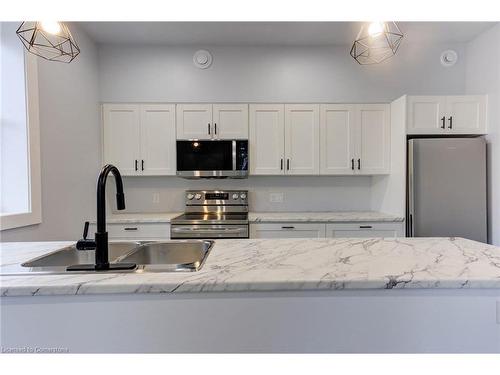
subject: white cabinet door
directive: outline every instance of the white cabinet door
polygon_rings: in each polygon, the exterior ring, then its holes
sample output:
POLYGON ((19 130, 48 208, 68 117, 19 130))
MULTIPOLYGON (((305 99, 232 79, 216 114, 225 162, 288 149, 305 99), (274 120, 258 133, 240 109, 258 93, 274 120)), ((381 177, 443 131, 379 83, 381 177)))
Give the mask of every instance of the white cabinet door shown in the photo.
POLYGON ((355 161, 355 172, 358 174, 365 174, 369 175, 380 174, 390 174, 390 109, 389 105, 383 104, 362 104, 356 106, 358 119, 357 123, 358 141, 357 157, 355 161))
POLYGON ((325 224, 321 223, 260 223, 258 224, 250 224, 250 238, 325 238, 325 224))
POLYGON ((315 175, 319 174, 319 105, 313 104, 291 104, 285 106, 285 146, 286 174, 295 175, 315 175))
POLYGON ((404 232, 403 223, 399 222, 395 223, 379 223, 368 222, 364 223, 338 223, 326 224, 326 238, 355 238, 378 237, 404 237, 404 232))
POLYGON ((141 117, 140 124, 141 133, 140 137, 141 143, 141 163, 140 168, 143 175, 176 175, 176 146, 175 105, 171 104, 152 104, 150 105, 141 105, 141 117))
POLYGON ((140 119, 140 106, 131 104, 103 104, 103 164, 114 164, 120 171, 122 175, 139 175, 140 147, 139 141, 140 133, 140 129, 139 125, 140 119))
POLYGON ((356 106, 351 104, 327 104, 321 105, 320 122, 320 173, 325 175, 350 174, 354 174, 355 140, 355 127, 356 121, 355 114, 356 106))
POLYGON ((248 139, 248 104, 213 104, 213 134, 214 138, 225 139, 248 139))
POLYGON ((274 104, 252 104, 249 109, 250 111, 249 116, 250 120, 249 127, 249 158, 250 174, 255 175, 280 175, 284 174, 284 105, 274 104))
POLYGON ((177 139, 212 139, 214 132, 212 121, 212 104, 179 104, 177 107, 177 139))
POLYGON ((442 134, 445 128, 446 112, 446 96, 408 96, 408 108, 407 131, 408 134, 442 134))
POLYGON ((453 134, 486 134, 486 108, 487 96, 447 96, 447 108, 446 129, 453 134))

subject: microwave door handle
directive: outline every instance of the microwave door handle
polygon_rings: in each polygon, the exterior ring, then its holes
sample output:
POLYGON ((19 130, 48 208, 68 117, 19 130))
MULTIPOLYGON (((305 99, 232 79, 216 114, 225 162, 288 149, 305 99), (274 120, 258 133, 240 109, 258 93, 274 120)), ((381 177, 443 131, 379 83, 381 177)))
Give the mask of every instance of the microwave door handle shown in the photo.
POLYGON ((232 170, 235 171, 236 171, 236 159, 237 151, 236 142, 234 139, 232 142, 232 170))

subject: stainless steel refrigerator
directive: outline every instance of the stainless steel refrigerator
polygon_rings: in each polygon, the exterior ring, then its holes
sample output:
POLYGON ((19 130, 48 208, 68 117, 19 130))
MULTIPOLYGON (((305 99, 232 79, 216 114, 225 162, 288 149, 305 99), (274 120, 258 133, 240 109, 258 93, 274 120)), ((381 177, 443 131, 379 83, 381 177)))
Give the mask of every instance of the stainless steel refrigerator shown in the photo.
POLYGON ((481 136, 477 138, 428 138, 412 139, 408 141, 407 235, 413 237, 462 237, 487 243, 487 203, 486 170, 486 142, 481 136))

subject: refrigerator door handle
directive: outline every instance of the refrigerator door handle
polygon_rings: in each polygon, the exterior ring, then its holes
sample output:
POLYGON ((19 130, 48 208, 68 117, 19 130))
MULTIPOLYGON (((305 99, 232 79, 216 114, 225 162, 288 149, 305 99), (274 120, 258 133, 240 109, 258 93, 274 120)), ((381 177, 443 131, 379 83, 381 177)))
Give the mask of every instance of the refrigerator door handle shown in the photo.
POLYGON ((408 193, 408 201, 407 224, 407 237, 413 237, 415 232, 414 223, 414 216, 415 214, 414 209, 415 205, 414 198, 415 200, 414 193, 414 147, 413 140, 408 141, 408 193))
POLYGON ((451 115, 448 120, 449 120, 449 124, 448 128, 451 129, 452 129, 452 119, 453 119, 451 115))
POLYGON ((444 115, 441 119, 442 124, 441 127, 442 129, 446 129, 445 128, 446 117, 444 115))

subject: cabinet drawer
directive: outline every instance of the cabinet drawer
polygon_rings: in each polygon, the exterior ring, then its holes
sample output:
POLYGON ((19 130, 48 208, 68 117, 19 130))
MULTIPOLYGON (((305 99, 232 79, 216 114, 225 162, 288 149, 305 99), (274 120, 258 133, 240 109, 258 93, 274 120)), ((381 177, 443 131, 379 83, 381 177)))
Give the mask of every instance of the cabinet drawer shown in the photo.
MULTIPOLYGON (((170 223, 164 223, 111 223, 107 225, 108 237, 113 240, 120 239, 170 239, 170 223)), ((89 238, 96 230, 96 225, 93 224, 89 232, 89 238)))
POLYGON ((349 238, 384 237, 400 237, 404 236, 403 226, 402 222, 389 223, 371 222, 362 222, 358 223, 352 223, 326 224, 326 237, 331 238, 349 238))
POLYGON ((260 223, 258 224, 250 224, 250 238, 325 238, 325 224, 317 223, 260 223))

